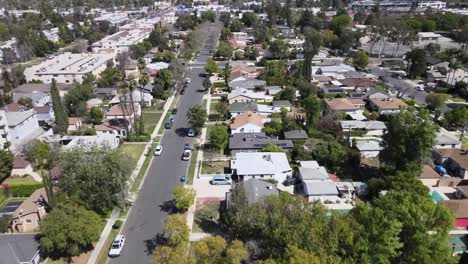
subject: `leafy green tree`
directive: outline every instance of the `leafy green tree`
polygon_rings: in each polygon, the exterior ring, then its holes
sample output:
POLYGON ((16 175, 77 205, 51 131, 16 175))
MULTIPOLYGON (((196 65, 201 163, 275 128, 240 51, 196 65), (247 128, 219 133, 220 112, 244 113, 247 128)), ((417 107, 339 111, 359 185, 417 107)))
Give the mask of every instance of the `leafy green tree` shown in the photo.
POLYGON ((215 54, 216 54, 216 57, 220 57, 230 59, 232 55, 232 50, 228 43, 225 41, 220 41, 215 54))
POLYGON ((334 34, 339 34, 343 28, 350 26, 352 22, 352 18, 350 16, 346 15, 338 15, 340 16, 335 16, 331 21, 330 25, 330 29, 334 31, 336 33, 334 34))
POLYGON ((73 203, 69 202, 67 203, 61 203, 40 222, 40 236, 39 243, 44 253, 57 258, 62 257, 69 257, 76 256, 93 248, 93 243, 98 240, 101 229, 101 224, 102 220, 96 213, 87 210, 73 203))
POLYGON ((280 147, 276 145, 271 143, 268 143, 262 147, 261 152, 284 152, 284 150, 280 147))
POLYGON ((59 91, 55 79, 52 79, 51 90, 50 92, 52 101, 55 118, 55 125, 54 129, 55 133, 66 133, 68 128, 68 116, 65 108, 61 98, 60 97, 59 91))
POLYGON ((220 21, 223 22, 224 27, 228 27, 230 23, 230 13, 228 12, 225 12, 221 13, 220 17, 220 21))
POLYGON ((163 264, 184 263, 186 260, 187 245, 179 245, 174 247, 168 246, 159 246, 156 248, 154 256, 153 261, 154 264, 163 264))
POLYGON ((241 19, 245 26, 250 28, 251 27, 256 24, 258 19, 255 13, 251 12, 244 12, 242 15, 242 19, 241 19))
POLYGON ((12 220, 12 216, 10 215, 2 215, 0 218, 0 233, 5 233, 9 231, 11 226, 12 220))
POLYGON ((305 40, 303 49, 304 53, 304 62, 303 71, 304 69, 303 75, 305 79, 310 81, 312 73, 312 60, 314 56, 318 54, 322 40, 321 42, 321 34, 314 29, 306 28, 304 30, 305 40))
POLYGON ((64 44, 68 44, 73 42, 74 40, 74 36, 70 29, 69 29, 67 25, 61 25, 58 27, 59 31, 59 37, 60 41, 64 44))
POLYGON ((214 11, 208 10, 210 11, 203 12, 201 16, 201 18, 203 21, 207 21, 214 22, 216 21, 216 13, 214 11))
POLYGON ((293 246, 288 248, 289 262, 287 263, 294 264, 308 263, 311 264, 319 264, 321 263, 319 258, 313 254, 304 250, 301 249, 295 246, 293 246))
POLYGON ((60 182, 61 189, 70 196, 75 196, 81 199, 87 208, 99 213, 104 214, 117 205, 121 206, 126 193, 126 181, 130 170, 130 158, 117 149, 111 149, 107 146, 103 145, 101 146, 94 146, 78 147, 63 151, 59 158, 59 165, 62 170, 64 175, 60 182))
POLYGON ((218 114, 219 115, 225 119, 226 118, 229 116, 229 104, 226 102, 220 101, 214 105, 214 109, 218 114))
POLYGON ((241 263, 249 257, 248 253, 242 241, 238 240, 233 240, 230 244, 226 250, 226 254, 227 262, 230 264, 236 264, 241 263))
POLYGON ((425 47, 427 52, 432 56, 440 52, 441 47, 440 44, 434 43, 430 43, 425 47))
POLYGON ((229 135, 227 130, 226 127, 216 125, 210 129, 208 136, 208 139, 209 145, 219 150, 223 150, 227 145, 228 143, 229 135))
POLYGON ((338 38, 338 37, 333 31, 329 30, 324 30, 321 32, 322 42, 323 46, 331 48, 337 42, 338 38))
POLYGON ((36 168, 41 168, 46 164, 49 159, 49 155, 51 151, 51 147, 50 146, 47 142, 39 140, 36 139, 27 145, 26 150, 26 155, 36 168))
POLYGON ((296 100, 296 89, 292 87, 287 87, 275 95, 275 100, 286 100, 292 103, 294 103, 296 100))
POLYGON ((120 70, 116 67, 107 67, 105 70, 100 73, 100 77, 97 81, 97 86, 100 87, 110 87, 114 86, 119 82, 123 80, 123 76, 120 70))
POLYGON ((303 106, 307 115, 307 119, 309 124, 309 126, 313 125, 317 123, 321 115, 322 107, 322 103, 320 99, 317 96, 313 95, 309 95, 303 102, 303 106))
POLYGON ((346 149, 339 143, 335 141, 330 141, 322 143, 317 145, 314 151, 316 158, 320 164, 324 164, 326 167, 334 170, 338 170, 344 163, 346 159, 347 155, 346 149))
POLYGON ((270 43, 269 50, 271 58, 276 59, 283 59, 288 57, 288 44, 282 40, 281 39, 277 39, 270 43))
POLYGON ((361 50, 358 50, 353 56, 352 63, 355 68, 362 70, 366 68, 368 63, 368 57, 367 53, 361 50))
POLYGON ((408 72, 411 78, 421 77, 425 75, 426 71, 427 64, 426 63, 426 52, 425 50, 420 48, 416 48, 409 52, 406 59, 408 60, 410 66, 409 67, 408 72))
POLYGON ((210 236, 194 243, 191 246, 190 253, 190 258, 196 262, 194 263, 221 263, 222 260, 224 260, 223 255, 227 242, 222 237, 218 236, 210 236))
POLYGON ((194 128, 198 133, 201 129, 205 124, 207 117, 207 113, 205 108, 201 105, 196 104, 188 110, 187 115, 189 125, 193 128, 194 128))
POLYGON ((174 247, 185 244, 189 242, 189 237, 190 231, 187 225, 186 218, 181 214, 174 214, 167 216, 164 220, 164 225, 163 229, 168 245, 174 247))
POLYGON ((167 90, 172 86, 173 82, 173 76, 172 72, 168 69, 163 69, 159 71, 158 72, 156 78, 154 81, 155 87, 156 88, 152 91, 156 90, 157 88, 161 88, 165 90, 167 90))
POLYGON ((104 113, 101 109, 97 107, 92 107, 89 113, 89 115, 91 120, 94 125, 98 125, 101 124, 104 117, 104 113))
POLYGON ((267 135, 274 136, 278 136, 281 134, 282 130, 282 123, 276 120, 272 120, 272 121, 265 123, 264 127, 264 131, 267 135))
POLYGON ((277 60, 273 61, 268 61, 266 65, 265 74, 265 81, 266 81, 268 85, 282 85, 286 83, 287 70, 287 66, 283 60, 277 60))
POLYGON ((85 115, 87 110, 86 105, 86 101, 94 97, 94 91, 93 80, 94 78, 88 75, 81 84, 75 83, 73 88, 65 95, 64 100, 64 104, 70 116, 76 116, 80 117, 85 115))
POLYGON ((14 156, 10 151, 6 150, 0 150, 0 182, 1 182, 5 179, 10 176, 12 168, 13 168, 14 156))
POLYGON ((205 71, 209 74, 211 75, 216 72, 218 71, 218 66, 215 61, 211 58, 209 58, 205 67, 205 71))
POLYGON ((231 22, 230 27, 231 32, 238 32, 242 31, 243 27, 244 29, 244 24, 238 19, 236 19, 231 22))
POLYGON ((333 46, 337 49, 342 53, 347 53, 352 47, 354 43, 355 38, 355 34, 354 33, 351 29, 346 28, 342 30, 341 33, 333 46))
POLYGON ((0 40, 2 41, 6 41, 10 39, 11 37, 10 31, 8 25, 6 23, 2 22, 0 22, 0 40))
POLYGON ((457 127, 463 127, 468 124, 468 108, 464 106, 458 106, 453 110, 445 114, 445 118, 450 125, 453 125, 457 127))
POLYGON ((426 101, 431 109, 435 111, 435 119, 436 119, 440 116, 441 112, 441 108, 445 105, 445 103, 449 98, 450 97, 446 94, 436 93, 431 93, 426 97, 426 101))
POLYGON ((198 25, 198 20, 195 15, 191 15, 187 14, 188 15, 183 15, 178 17, 174 26, 179 29, 184 31, 190 29, 194 30, 193 29, 198 25))
POLYGON ((31 98, 29 97, 22 97, 18 100, 18 104, 25 106, 28 110, 32 108, 33 108, 33 103, 31 98))
POLYGON ((189 188, 185 188, 182 186, 178 186, 174 189, 173 193, 175 204, 175 205, 179 210, 184 211, 188 210, 189 207, 193 205, 194 201, 196 195, 194 190, 189 188))
POLYGON ((389 117, 386 133, 383 136, 382 146, 383 148, 379 156, 380 161, 388 168, 393 171, 397 171, 418 172, 422 169, 422 165, 424 161, 430 158, 431 151, 435 141, 436 133, 436 126, 430 123, 425 116, 419 116, 407 111, 403 111, 398 115, 389 117))
MULTIPOLYGON (((453 215, 442 204, 434 203, 429 195, 421 195, 414 192, 396 191, 392 191, 380 197, 373 201, 374 210, 382 210, 388 219, 400 222, 401 228, 398 233, 399 241, 402 245, 398 255, 392 261, 392 263, 454 263, 454 259, 448 241, 448 232, 452 227, 454 220, 453 215)), ((369 228, 364 229, 369 230, 369 228)))

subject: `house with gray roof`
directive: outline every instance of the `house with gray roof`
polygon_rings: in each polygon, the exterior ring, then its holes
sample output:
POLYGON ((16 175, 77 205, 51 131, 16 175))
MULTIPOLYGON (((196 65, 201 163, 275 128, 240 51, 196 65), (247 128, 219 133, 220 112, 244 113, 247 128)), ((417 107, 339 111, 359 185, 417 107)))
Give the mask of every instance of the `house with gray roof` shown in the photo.
POLYGON ((307 198, 310 202, 318 200, 322 202, 329 201, 335 201, 339 199, 338 195, 339 193, 335 182, 331 181, 315 182, 308 181, 304 181, 302 184, 303 189, 303 193, 307 198))
POLYGON ((279 86, 266 86, 267 94, 270 95, 274 96, 282 90, 283 89, 279 86))
POLYGON ((293 150, 294 146, 293 142, 290 140, 281 140, 273 139, 269 137, 263 132, 257 133, 238 133, 232 134, 229 140, 229 148, 233 153, 242 152, 256 152, 260 151, 265 145, 270 143, 282 148, 283 150, 288 152, 293 150))
POLYGON ((303 140, 308 139, 308 137, 307 133, 303 130, 292 130, 290 131, 285 131, 284 133, 284 137, 285 139, 294 140, 303 140))
POLYGON ((0 264, 40 264, 40 254, 39 245, 36 239, 36 234, 0 234, 0 264))
POLYGON ((278 110, 276 111, 281 111, 282 108, 284 108, 289 111, 291 110, 292 104, 287 100, 279 100, 277 101, 273 101, 272 103, 273 109, 278 110))
POLYGON ((253 101, 249 101, 245 102, 234 102, 229 105, 229 111, 231 115, 231 117, 235 118, 238 115, 245 112, 250 112, 257 113, 258 107, 257 103, 253 101))
MULTIPOLYGON (((279 192, 275 184, 258 179, 249 179, 238 184, 235 188, 242 188, 245 192, 247 199, 249 205, 256 203, 267 197, 272 195, 277 196, 279 192)), ((226 203, 228 208, 233 204, 231 199, 232 193, 227 191, 226 196, 226 203)))

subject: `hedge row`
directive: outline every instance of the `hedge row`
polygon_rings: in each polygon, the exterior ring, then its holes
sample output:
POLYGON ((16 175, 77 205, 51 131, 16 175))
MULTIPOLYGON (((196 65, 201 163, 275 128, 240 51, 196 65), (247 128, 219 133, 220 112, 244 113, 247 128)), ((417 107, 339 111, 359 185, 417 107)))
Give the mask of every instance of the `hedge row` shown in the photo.
POLYGON ((36 190, 43 187, 43 183, 10 183, 12 184, 8 184, 7 192, 10 196, 17 197, 28 197, 36 190))

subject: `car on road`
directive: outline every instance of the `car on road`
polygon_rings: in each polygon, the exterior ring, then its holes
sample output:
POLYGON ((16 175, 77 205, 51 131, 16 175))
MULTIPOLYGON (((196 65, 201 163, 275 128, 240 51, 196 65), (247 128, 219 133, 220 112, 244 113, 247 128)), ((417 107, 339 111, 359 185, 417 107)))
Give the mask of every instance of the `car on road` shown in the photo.
POLYGON ((172 121, 168 120, 165 124, 165 129, 171 129, 173 124, 172 121))
POLYGON ((184 95, 185 93, 185 86, 182 90, 181 88, 180 95, 184 95))
POLYGON ((162 154, 163 148, 161 145, 158 145, 155 150, 154 152, 154 156, 160 156, 162 154))
POLYGON ((189 84, 191 81, 191 79, 190 78, 186 78, 185 80, 185 84, 189 84))
POLYGON ((218 175, 220 176, 213 176, 210 182, 213 185, 231 185, 232 182, 229 176, 222 176, 218 175))
POLYGON ((112 243, 109 253, 109 257, 116 257, 121 255, 121 252, 125 244, 125 236, 123 235, 117 235, 113 242, 112 243))
POLYGON ((191 151, 190 149, 186 149, 186 151, 185 149, 182 155, 182 160, 186 161, 190 160, 191 156, 191 151))
POLYGON ((175 120, 175 114, 171 114, 170 118, 169 116, 169 121, 173 123, 175 120))
POLYGON ((188 128, 187 136, 190 137, 194 137, 195 135, 195 130, 191 128, 189 130, 188 128))
POLYGON ((190 150, 190 144, 189 143, 185 143, 184 146, 184 152, 186 150, 190 150))
POLYGON ((175 107, 172 111, 172 115, 176 115, 178 111, 177 107, 176 109, 175 107))

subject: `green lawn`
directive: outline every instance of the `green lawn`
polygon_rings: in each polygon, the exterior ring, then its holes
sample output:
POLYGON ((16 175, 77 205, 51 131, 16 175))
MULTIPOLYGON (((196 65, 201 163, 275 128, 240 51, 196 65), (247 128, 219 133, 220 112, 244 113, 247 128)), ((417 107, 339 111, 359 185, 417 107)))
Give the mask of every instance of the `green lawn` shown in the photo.
POLYGON ((198 144, 195 144, 192 149, 192 157, 191 157, 188 171, 187 180, 187 184, 191 184, 190 185, 193 183, 193 179, 196 172, 195 171, 196 164, 197 160, 198 152, 198 144))
POLYGON ((467 137, 463 137, 462 142, 463 148, 468 148, 468 138, 467 137))
POLYGON ((137 163, 145 148, 146 144, 124 144, 120 146, 120 148, 124 154, 126 154, 131 157, 131 166, 132 172, 134 168, 135 169, 137 163))
POLYGON ((145 131, 145 133, 151 134, 162 115, 162 113, 147 112, 143 112, 143 119, 145 131))
POLYGON ((133 192, 137 191, 141 182, 143 179, 147 169, 150 164, 151 159, 155 148, 156 148, 157 144, 158 143, 154 143, 151 147, 149 153, 150 153, 145 159, 134 182, 130 191, 133 192))
POLYGON ((33 177, 29 175, 24 175, 26 176, 11 176, 6 179, 3 183, 37 183, 37 182, 33 177))
POLYGON ((203 160, 201 173, 204 174, 224 174, 224 169, 229 167, 229 161, 220 161, 212 162, 204 161, 203 160))

